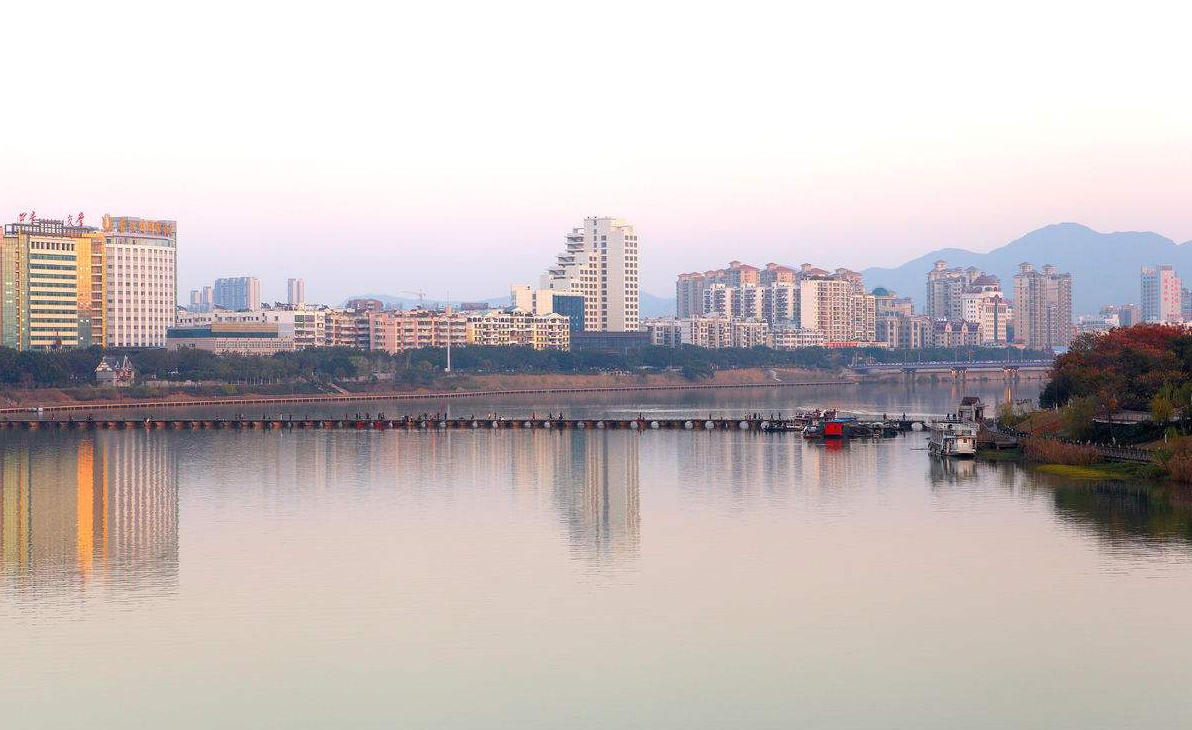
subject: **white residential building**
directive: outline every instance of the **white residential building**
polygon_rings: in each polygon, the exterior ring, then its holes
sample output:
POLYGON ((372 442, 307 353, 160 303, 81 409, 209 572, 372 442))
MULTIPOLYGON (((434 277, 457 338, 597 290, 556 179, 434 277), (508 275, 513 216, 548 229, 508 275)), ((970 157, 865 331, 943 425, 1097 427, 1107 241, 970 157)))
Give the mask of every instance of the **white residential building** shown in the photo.
POLYGON ((625 332, 639 330, 639 262, 640 244, 633 227, 621 219, 606 217, 589 217, 566 237, 566 251, 558 255, 556 263, 541 277, 540 288, 578 292, 584 298, 584 330, 591 331, 625 332))
POLYGON ((821 347, 825 345, 826 339, 823 332, 818 330, 789 327, 779 327, 771 330, 771 339, 773 348, 781 350, 790 350, 808 347, 821 347))
POLYGON ((249 310, 227 310, 218 308, 203 312, 189 312, 184 310, 178 314, 178 328, 189 328, 209 326, 213 324, 270 324, 276 327, 277 336, 292 342, 295 348, 320 347, 327 345, 327 323, 332 310, 324 307, 265 307, 249 310))
POLYGON ((105 294, 105 346, 110 347, 142 347, 165 348, 168 329, 174 326, 177 292, 176 222, 119 216, 103 216, 105 294))

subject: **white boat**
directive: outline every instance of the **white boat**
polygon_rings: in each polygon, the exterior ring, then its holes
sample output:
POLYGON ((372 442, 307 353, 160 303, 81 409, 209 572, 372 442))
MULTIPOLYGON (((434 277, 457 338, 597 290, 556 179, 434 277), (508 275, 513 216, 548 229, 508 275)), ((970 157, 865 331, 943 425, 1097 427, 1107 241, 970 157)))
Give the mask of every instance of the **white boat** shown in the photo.
POLYGON ((960 457, 975 457, 976 449, 977 425, 970 422, 955 420, 936 421, 930 425, 930 433, 928 447, 931 453, 943 456, 960 457))

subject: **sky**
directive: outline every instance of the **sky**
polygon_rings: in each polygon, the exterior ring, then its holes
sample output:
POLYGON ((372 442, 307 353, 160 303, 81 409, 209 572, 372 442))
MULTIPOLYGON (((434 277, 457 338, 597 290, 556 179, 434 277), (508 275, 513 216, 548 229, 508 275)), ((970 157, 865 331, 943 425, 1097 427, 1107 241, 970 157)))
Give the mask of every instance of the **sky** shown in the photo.
POLYGON ((853 267, 895 265, 943 245, 986 251, 1050 222, 1076 221, 1102 231, 1153 230, 1180 242, 1192 239, 1192 100, 1186 32, 1192 13, 1177 3, 754 3, 553 2, 425 3, 60 3, 49 1, 6 7, 4 112, 0 116, 0 215, 7 221, 32 208, 42 217, 125 215, 178 220, 180 297, 219 276, 256 275, 266 299, 284 299, 286 277, 305 277, 308 300, 336 303, 353 294, 425 291, 432 298, 475 299, 506 295, 511 283, 534 283, 563 247, 563 235, 589 215, 616 215, 633 223, 642 242, 643 290, 670 297, 676 273, 722 267, 728 260, 853 267))

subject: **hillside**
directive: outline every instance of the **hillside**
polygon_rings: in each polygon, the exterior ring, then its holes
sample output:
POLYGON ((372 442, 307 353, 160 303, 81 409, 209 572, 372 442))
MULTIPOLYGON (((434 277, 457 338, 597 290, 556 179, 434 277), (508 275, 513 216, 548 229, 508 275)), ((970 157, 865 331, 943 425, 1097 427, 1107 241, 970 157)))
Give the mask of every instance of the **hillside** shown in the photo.
POLYGON ((958 248, 938 249, 892 269, 876 267, 862 270, 868 288, 883 286, 915 299, 917 309, 922 307, 927 273, 937 259, 946 260, 949 267, 974 266, 999 277, 1005 290, 1012 296, 1012 278, 1021 262, 1030 262, 1038 268, 1047 263, 1055 264, 1059 270, 1072 273, 1074 308, 1077 313, 1094 312, 1102 305, 1117 303, 1137 303, 1139 299, 1139 272, 1141 267, 1169 263, 1192 278, 1192 245, 1180 245, 1153 232, 1128 232, 1100 233, 1077 223, 1061 223, 1044 227, 987 253, 976 253, 958 248))

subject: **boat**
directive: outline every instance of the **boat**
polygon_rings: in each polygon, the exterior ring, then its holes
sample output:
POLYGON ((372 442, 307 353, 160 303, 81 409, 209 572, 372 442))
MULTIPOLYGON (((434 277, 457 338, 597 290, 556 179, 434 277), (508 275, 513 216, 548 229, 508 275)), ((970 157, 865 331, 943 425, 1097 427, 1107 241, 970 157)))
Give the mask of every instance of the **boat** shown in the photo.
POLYGON ((955 419, 947 419, 929 424, 930 432, 928 448, 931 453, 942 456, 955 457, 974 457, 976 452, 977 425, 971 422, 955 419))

